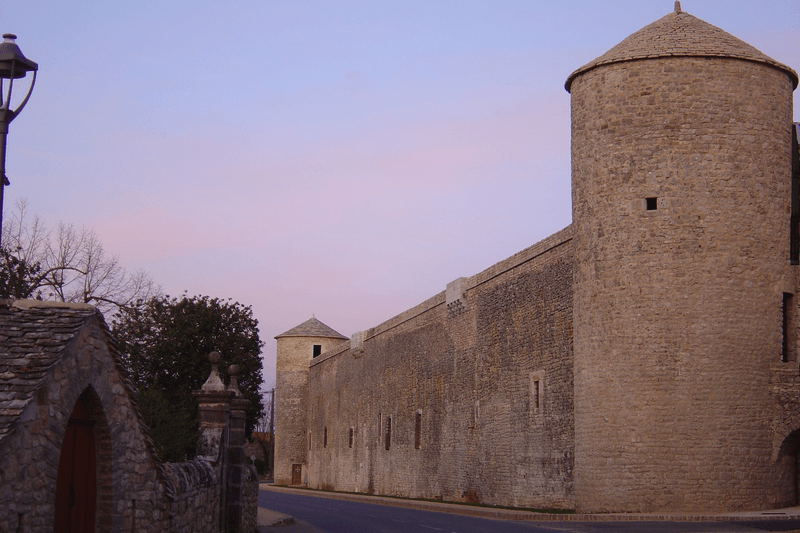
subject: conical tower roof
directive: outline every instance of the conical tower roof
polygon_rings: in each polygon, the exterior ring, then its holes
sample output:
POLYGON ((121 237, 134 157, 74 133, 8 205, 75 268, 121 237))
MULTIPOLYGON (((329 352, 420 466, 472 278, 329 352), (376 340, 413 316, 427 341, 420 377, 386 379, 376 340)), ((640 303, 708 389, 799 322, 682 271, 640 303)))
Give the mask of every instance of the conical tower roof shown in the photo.
POLYGON ((668 57, 724 57, 764 63, 786 72, 792 80, 794 89, 798 87, 798 75, 793 69, 769 57, 750 45, 717 27, 680 10, 680 4, 676 1, 676 8, 674 12, 667 15, 634 33, 604 54, 573 72, 566 80, 565 87, 568 92, 574 79, 581 74, 602 65, 627 61, 668 57))
POLYGON ((313 337, 334 338, 346 340, 347 338, 313 317, 312 318, 293 328, 275 337, 277 339, 283 337, 313 337))

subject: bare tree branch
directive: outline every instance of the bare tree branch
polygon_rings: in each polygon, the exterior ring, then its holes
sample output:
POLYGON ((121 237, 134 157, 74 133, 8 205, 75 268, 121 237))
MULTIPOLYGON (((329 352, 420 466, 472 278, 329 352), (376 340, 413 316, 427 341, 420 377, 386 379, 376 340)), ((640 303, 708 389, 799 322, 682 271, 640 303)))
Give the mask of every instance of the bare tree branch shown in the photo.
POLYGON ((34 267, 24 285, 27 293, 15 297, 95 304, 104 313, 115 313, 119 310, 137 305, 141 302, 162 294, 161 289, 142 269, 129 274, 120 264, 119 255, 108 255, 95 231, 84 228, 77 230, 73 225, 61 222, 52 233, 39 217, 29 215, 27 201, 17 201, 16 209, 4 225, 2 240, 4 249, 20 263, 34 267))

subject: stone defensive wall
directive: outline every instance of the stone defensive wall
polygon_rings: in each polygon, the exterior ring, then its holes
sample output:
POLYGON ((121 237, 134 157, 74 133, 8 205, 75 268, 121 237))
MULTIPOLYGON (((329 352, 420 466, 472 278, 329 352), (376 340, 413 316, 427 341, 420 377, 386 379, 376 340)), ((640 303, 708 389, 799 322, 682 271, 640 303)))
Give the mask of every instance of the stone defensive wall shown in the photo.
POLYGON ((786 366, 795 358, 790 323, 796 311, 783 310, 797 292, 796 267, 790 266, 790 240, 792 80, 785 72, 762 63, 721 58, 671 57, 609 64, 577 76, 572 85, 575 282, 576 494, 580 509, 598 511, 681 509, 692 511, 784 507, 796 503, 796 483, 779 481, 793 478, 795 467, 775 460, 775 441, 785 438, 773 425, 787 413, 769 392, 774 367, 786 366), (637 473, 622 480, 616 472, 637 473), (659 205, 647 208, 647 197, 659 205))
POLYGON ((800 228, 800 152, 797 123, 792 127, 792 94, 798 85, 798 73, 722 30, 685 12, 676 1, 674 11, 637 31, 569 76, 564 86, 571 95, 573 225, 473 277, 456 279, 441 293, 374 328, 353 335, 349 343, 338 334, 336 345, 313 345, 300 326, 279 336, 278 369, 297 383, 293 390, 277 380, 276 395, 307 402, 302 414, 279 415, 276 443, 290 433, 303 446, 291 457, 276 444, 276 457, 293 470, 292 483, 316 488, 536 508, 571 508, 581 513, 733 511, 782 508, 799 504, 800 378, 798 367, 800 228), (311 360, 306 381, 298 368, 311 360))
POLYGON ((571 226, 475 275, 450 282, 446 290, 372 329, 357 334, 311 361, 308 384, 309 404, 307 481, 310 488, 536 508, 573 508, 572 476, 574 443, 572 317, 573 248, 571 226))

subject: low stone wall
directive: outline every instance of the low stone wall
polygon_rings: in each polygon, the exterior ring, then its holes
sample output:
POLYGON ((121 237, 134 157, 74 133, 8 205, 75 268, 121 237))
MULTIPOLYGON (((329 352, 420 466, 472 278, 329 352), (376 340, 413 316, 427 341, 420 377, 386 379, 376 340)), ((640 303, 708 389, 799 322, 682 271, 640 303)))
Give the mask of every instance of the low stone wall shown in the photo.
POLYGON ((187 462, 163 464, 169 485, 167 506, 168 510, 168 520, 161 523, 163 530, 176 533, 217 533, 220 528, 220 498, 221 488, 216 470, 210 463, 202 459, 195 459, 187 462))
POLYGON ((250 533, 256 530, 257 524, 258 497, 259 489, 259 483, 257 473, 252 466, 246 466, 244 472, 244 477, 242 487, 242 508, 241 533, 250 533))

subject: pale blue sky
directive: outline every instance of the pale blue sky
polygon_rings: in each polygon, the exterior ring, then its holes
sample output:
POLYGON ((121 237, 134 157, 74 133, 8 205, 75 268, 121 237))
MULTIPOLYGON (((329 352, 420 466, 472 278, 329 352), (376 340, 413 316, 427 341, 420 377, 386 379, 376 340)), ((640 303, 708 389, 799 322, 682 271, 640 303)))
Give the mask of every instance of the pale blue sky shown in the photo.
MULTIPOLYGON (((252 306, 265 341, 265 379, 274 376, 274 337, 313 315, 345 335, 374 326, 435 294, 454 278, 472 275, 570 223, 569 96, 562 85, 569 74, 637 30, 673 10, 673 0, 535 1, 169 1, 7 0, 0 5, 0 31, 16 33, 23 52, 41 67, 30 105, 10 127, 6 211, 20 198, 53 224, 61 220, 95 229, 130 270, 145 268, 167 293, 228 297, 252 306)), ((684 0, 682 9, 726 30, 795 69, 800 69, 800 1, 684 0)), ((800 116, 795 92, 795 121, 800 116)))

